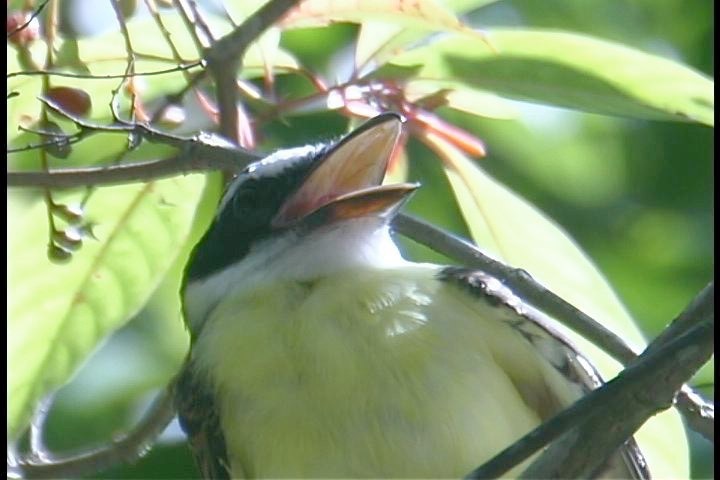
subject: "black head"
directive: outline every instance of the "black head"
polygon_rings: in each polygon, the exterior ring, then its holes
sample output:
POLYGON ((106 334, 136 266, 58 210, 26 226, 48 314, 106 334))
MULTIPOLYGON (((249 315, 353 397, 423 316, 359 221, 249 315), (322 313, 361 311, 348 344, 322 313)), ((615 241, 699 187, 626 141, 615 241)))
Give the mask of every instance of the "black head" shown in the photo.
POLYGON ((222 199, 219 210, 212 224, 191 255, 186 274, 188 282, 208 276, 245 256, 248 252, 252 244, 271 235, 273 230, 270 222, 289 195, 296 190, 309 173, 316 159, 326 153, 331 145, 318 145, 281 151, 249 166, 229 185, 222 199))
POLYGON ((336 143, 281 150, 247 167, 228 187, 212 225, 193 251, 186 272, 186 283, 207 277, 241 260, 255 244, 287 229, 309 228, 336 220, 378 213, 399 205, 417 186, 408 184, 380 186, 390 157, 400 133, 401 120, 396 114, 383 114, 369 121, 336 143))

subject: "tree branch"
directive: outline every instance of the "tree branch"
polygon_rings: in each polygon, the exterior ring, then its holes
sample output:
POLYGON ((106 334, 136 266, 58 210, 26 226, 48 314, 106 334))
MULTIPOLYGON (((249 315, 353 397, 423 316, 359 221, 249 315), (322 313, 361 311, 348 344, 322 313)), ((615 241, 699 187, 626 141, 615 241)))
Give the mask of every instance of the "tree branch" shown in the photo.
POLYGON ((111 125, 100 125, 89 122, 66 112, 49 100, 40 99, 48 108, 74 122, 80 131, 75 135, 79 138, 98 133, 116 133, 129 134, 154 143, 161 143, 175 147, 181 152, 172 158, 138 163, 82 168, 27 172, 7 172, 7 187, 43 187, 55 189, 137 182, 146 182, 181 174, 213 170, 238 171, 251 162, 260 158, 258 154, 231 145, 215 136, 203 134, 190 138, 180 137, 165 133, 143 124, 135 123, 118 123, 111 125))
MULTIPOLYGON (((691 377, 713 354, 714 315, 710 312, 700 314, 692 319, 691 328, 671 329, 676 336, 671 340, 656 340, 634 361, 614 379, 581 399, 570 407, 535 429, 486 463, 469 474, 466 478, 496 478, 523 461, 555 439, 560 438, 523 473, 523 478, 589 478, 605 460, 651 416, 671 406, 674 395, 682 383, 691 377)), ((712 296, 704 298, 703 302, 712 305, 712 296)))
POLYGON ((51 394, 40 400, 36 408, 32 419, 30 425, 29 439, 30 453, 32 457, 42 461, 48 460, 50 456, 45 444, 43 434, 44 434, 45 424, 55 395, 51 394))
POLYGON ((242 57, 249 45, 278 20, 300 0, 271 0, 250 16, 238 27, 228 34, 221 38, 205 51, 204 57, 207 64, 207 69, 215 82, 220 119, 221 134, 237 143, 238 125, 236 74, 242 64, 242 57))
POLYGON ((714 316, 696 317, 693 326, 667 342, 652 343, 645 352, 606 387, 609 393, 598 396, 598 400, 587 406, 572 430, 565 434, 550 446, 523 474, 522 478, 590 478, 619 447, 652 416, 672 406, 677 391, 714 353, 714 316))
POLYGON ((32 459, 22 459, 14 465, 8 459, 8 478, 13 474, 19 475, 23 478, 71 478, 105 470, 119 463, 133 461, 139 458, 148 451, 155 441, 175 416, 174 401, 175 380, 173 380, 153 402, 150 408, 132 431, 120 438, 101 448, 78 455, 61 458, 54 458, 49 461, 39 461, 32 459))
POLYGON ((73 73, 75 72, 67 72, 47 70, 23 70, 6 74, 6 78, 11 78, 19 76, 54 76, 81 79, 96 79, 100 80, 109 79, 122 79, 147 76, 154 76, 163 75, 180 71, 187 71, 197 67, 203 67, 203 61, 194 61, 189 63, 178 63, 177 66, 165 69, 145 72, 139 72, 116 74, 100 75, 73 73))
POLYGON ((145 182, 160 179, 197 172, 205 172, 213 169, 207 160, 186 155, 180 155, 167 159, 131 164, 121 164, 111 167, 97 167, 55 170, 44 172, 8 172, 7 177, 8 187, 42 187, 56 189, 74 188, 89 185, 97 186, 104 185, 114 185, 141 181, 145 182))

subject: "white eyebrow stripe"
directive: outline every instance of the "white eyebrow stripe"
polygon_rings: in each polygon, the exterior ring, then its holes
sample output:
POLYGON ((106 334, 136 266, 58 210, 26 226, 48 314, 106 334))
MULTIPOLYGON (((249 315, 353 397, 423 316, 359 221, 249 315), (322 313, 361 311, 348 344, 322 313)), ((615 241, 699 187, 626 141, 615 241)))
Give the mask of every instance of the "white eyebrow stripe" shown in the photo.
POLYGON ((243 173, 233 183, 228 189, 225 195, 221 201, 217 210, 216 216, 220 214, 224 209, 229 201, 235 194, 240 185, 248 178, 258 178, 277 175, 286 168, 294 163, 293 160, 304 158, 317 152, 322 147, 317 145, 308 145, 304 146, 279 150, 264 158, 249 165, 243 173))

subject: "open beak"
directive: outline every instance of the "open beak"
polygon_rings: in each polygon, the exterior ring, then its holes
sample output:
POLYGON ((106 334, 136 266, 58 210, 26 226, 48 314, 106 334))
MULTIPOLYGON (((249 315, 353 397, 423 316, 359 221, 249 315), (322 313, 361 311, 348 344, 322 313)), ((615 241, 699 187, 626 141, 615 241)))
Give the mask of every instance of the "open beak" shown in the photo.
POLYGON ((345 137, 318 161, 317 165, 294 193, 284 203, 272 221, 273 226, 280 228, 294 224, 311 216, 324 223, 339 220, 370 216, 389 216, 396 211, 420 185, 408 183, 381 186, 390 159, 401 134, 402 124, 399 116, 390 112, 373 118, 345 137))

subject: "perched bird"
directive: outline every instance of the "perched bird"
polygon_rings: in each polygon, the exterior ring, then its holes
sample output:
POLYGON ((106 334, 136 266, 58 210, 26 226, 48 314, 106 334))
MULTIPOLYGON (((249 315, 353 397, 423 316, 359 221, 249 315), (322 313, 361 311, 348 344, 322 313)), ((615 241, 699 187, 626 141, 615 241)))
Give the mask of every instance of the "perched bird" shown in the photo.
MULTIPOLYGON (((409 477, 460 478, 600 383, 597 375, 575 349, 547 325, 525 315, 529 308, 495 278, 470 269, 409 262, 403 258, 391 236, 389 222, 419 185, 415 184, 380 185, 403 124, 396 114, 380 114, 336 143, 281 150, 247 167, 228 188, 212 225, 194 250, 188 263, 182 294, 187 325, 191 333, 191 352, 177 383, 176 406, 203 478, 296 477, 361 477, 368 478, 409 477)), ((597 475, 609 478, 649 478, 645 463, 632 438, 606 464, 597 475)))

